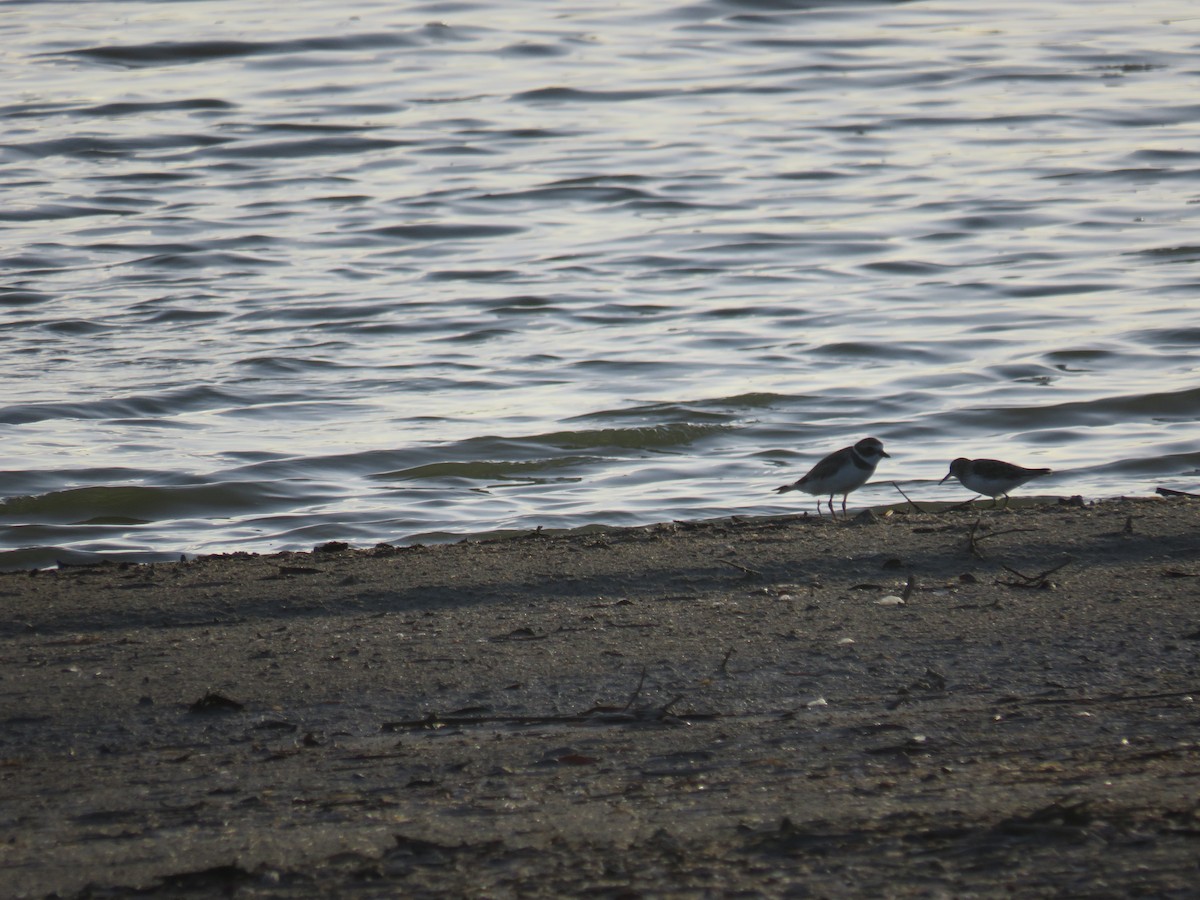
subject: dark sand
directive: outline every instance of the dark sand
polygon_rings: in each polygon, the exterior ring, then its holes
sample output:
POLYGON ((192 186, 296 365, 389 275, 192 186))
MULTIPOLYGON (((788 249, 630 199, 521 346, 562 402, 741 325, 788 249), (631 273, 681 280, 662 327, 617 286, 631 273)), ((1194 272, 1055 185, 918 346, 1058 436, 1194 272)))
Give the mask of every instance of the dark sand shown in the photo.
POLYGON ((108 566, 0 576, 0 893, 8 896, 487 897, 1196 896, 1200 879, 1200 534, 1200 501, 1158 499, 1083 505, 1036 503, 1012 512, 893 513, 867 524, 804 520, 707 523, 423 547, 208 558, 182 564, 108 566))

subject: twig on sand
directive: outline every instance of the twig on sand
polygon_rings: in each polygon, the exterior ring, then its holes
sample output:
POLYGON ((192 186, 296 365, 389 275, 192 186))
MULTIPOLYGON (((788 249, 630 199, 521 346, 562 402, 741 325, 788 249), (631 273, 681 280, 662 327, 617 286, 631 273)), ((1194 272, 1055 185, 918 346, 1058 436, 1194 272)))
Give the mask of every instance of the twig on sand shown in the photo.
POLYGON ((895 481, 890 482, 895 488, 904 498, 909 504, 913 510, 919 513, 924 511, 921 507, 908 496, 899 486, 895 481))
POLYGON ((727 651, 718 669, 719 673, 724 676, 728 674, 728 666, 730 659, 734 653, 734 647, 731 646, 727 651))
POLYGON ((636 687, 630 697, 628 701, 621 711, 626 713, 632 706, 640 694, 645 681, 647 672, 645 667, 643 667, 639 680, 636 687))
POLYGON ((1190 697, 1200 694, 1200 688, 1193 689, 1133 694, 1110 693, 1101 695, 1060 697, 1056 696, 1044 697, 1028 697, 1016 695, 1001 697, 996 702, 1001 705, 1027 704, 1034 705, 1094 704, 1126 702, 1139 702, 1190 697))
POLYGON ((723 563, 744 573, 747 577, 762 578, 762 573, 737 563, 727 560, 719 560, 723 563))
MULTIPOLYGON (((432 731, 448 726, 462 727, 492 725, 522 726, 579 723, 621 725, 634 725, 667 721, 672 715, 671 710, 684 698, 683 694, 677 695, 660 707, 632 709, 641 694, 647 671, 643 668, 637 685, 624 707, 597 704, 581 713, 551 714, 454 714, 442 716, 432 712, 421 718, 381 723, 381 729, 386 732, 413 731, 432 731)), ((708 720, 722 718, 722 714, 689 712, 681 715, 687 720, 708 720)))
POLYGON ((968 549, 971 555, 981 560, 985 558, 983 553, 978 547, 977 530, 982 521, 982 517, 978 517, 971 527, 968 533, 968 549))
POLYGON ((669 710, 674 706, 682 699, 684 695, 679 694, 661 707, 657 712, 657 716, 660 718, 664 718, 669 714, 669 710))
POLYGON ((1027 575, 1002 563, 1002 568, 1016 576, 1021 581, 998 581, 997 583, 1012 587, 1029 588, 1044 588, 1049 586, 1048 577, 1075 561, 1072 557, 1067 559, 1058 565, 1034 575, 1027 575))
POLYGON ((987 539, 1013 533, 1032 532, 1038 530, 1033 528, 1012 528, 981 535, 977 533, 983 517, 978 517, 971 527, 968 534, 968 548, 970 553, 980 560, 985 558, 983 553, 979 546, 980 542, 987 539))

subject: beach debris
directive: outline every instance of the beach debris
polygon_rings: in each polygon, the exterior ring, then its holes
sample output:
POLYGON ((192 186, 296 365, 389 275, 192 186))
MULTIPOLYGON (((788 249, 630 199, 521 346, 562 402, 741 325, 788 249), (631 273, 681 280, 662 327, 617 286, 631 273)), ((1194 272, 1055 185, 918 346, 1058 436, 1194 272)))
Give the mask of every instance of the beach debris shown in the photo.
POLYGON ((350 549, 350 544, 340 541, 330 541, 323 544, 315 546, 312 553, 337 553, 346 551, 350 549))
POLYGON ((986 558, 979 545, 983 540, 1013 533, 1036 532, 1037 528, 1014 528, 998 531, 994 531, 988 534, 982 534, 978 532, 988 530, 991 526, 982 523, 982 517, 978 517, 972 525, 968 533, 968 552, 973 556, 981 560, 986 558))
MULTIPOLYGON (((412 730, 436 730, 448 726, 475 726, 499 724, 517 726, 574 723, 622 725, 637 724, 685 724, 692 720, 708 720, 720 718, 720 714, 691 712, 676 715, 671 711, 683 698, 684 694, 678 694, 662 705, 633 707, 640 697, 648 672, 643 668, 637 684, 624 706, 597 704, 581 713, 551 714, 522 713, 483 715, 442 715, 432 712, 421 718, 382 723, 381 730, 388 732, 412 730)), ((476 708, 468 708, 460 712, 468 712, 476 708)))
POLYGON ((189 712, 193 714, 202 714, 228 712, 238 712, 244 710, 244 704, 220 693, 210 691, 189 706, 189 712))
POLYGON ((863 751, 868 755, 893 755, 905 757, 918 753, 922 754, 931 752, 931 747, 925 734, 913 734, 901 743, 868 748, 863 751))
POLYGON ((908 503, 911 509, 915 512, 921 513, 924 512, 899 486, 894 480, 890 483, 904 498, 908 503))
POLYGON ((930 667, 926 667, 923 675, 908 685, 897 688, 897 697, 886 704, 886 709, 893 710, 907 703, 912 701, 917 694, 940 695, 945 693, 946 680, 945 676, 930 667))
POLYGON ((555 762, 565 765, 574 765, 578 766, 585 765, 592 765, 599 762, 598 758, 575 752, 572 752, 556 757, 555 762))
POLYGON ((280 565, 279 568, 279 575, 285 576, 288 575, 297 575, 318 574, 323 572, 324 570, 318 568, 307 566, 280 565))
POLYGON ((734 647, 730 646, 726 652, 718 669, 718 672, 722 675, 728 675, 728 665, 731 658, 735 651, 734 647))
POLYGON ((886 606, 900 606, 905 605, 905 601, 902 597, 895 595, 887 595, 875 601, 875 605, 886 606))
POLYGON ((241 886, 258 879, 255 873, 237 865, 216 865, 208 868, 172 873, 161 878, 160 886, 170 892, 188 892, 213 891, 229 896, 234 894, 241 886))
POLYGON ((1200 494, 1193 493, 1158 487, 1155 492, 1160 496, 1169 497, 1179 497, 1189 499, 1200 499, 1200 494))
POLYGON ((1073 562, 1074 558, 1069 558, 1058 565, 1039 573, 1032 575, 1027 575, 1005 564, 1001 564, 1002 568, 1016 576, 1018 580, 999 580, 995 583, 1012 587, 1034 589, 1053 589, 1056 585, 1049 580, 1049 576, 1059 571, 1073 562))
POLYGON ((723 564, 731 567, 740 571, 749 578, 763 578, 762 573, 750 568, 729 560, 717 560, 723 564))
POLYGON ((538 634, 528 627, 519 627, 505 634, 491 636, 488 640, 492 642, 515 641, 529 641, 542 640, 548 637, 547 633, 538 634))
POLYGON ((1014 816, 1003 820, 994 827, 996 831, 1009 835, 1042 839, 1053 838, 1076 840, 1086 839, 1091 836, 1088 826, 1092 824, 1095 817, 1087 800, 1068 802, 1061 800, 1022 816, 1014 816))
POLYGON ((821 819, 802 825, 794 824, 790 818, 785 816, 776 828, 765 830, 757 830, 746 827, 740 829, 747 833, 747 851, 791 857, 819 857, 838 847, 862 841, 864 837, 862 832, 852 833, 831 830, 831 823, 821 819))

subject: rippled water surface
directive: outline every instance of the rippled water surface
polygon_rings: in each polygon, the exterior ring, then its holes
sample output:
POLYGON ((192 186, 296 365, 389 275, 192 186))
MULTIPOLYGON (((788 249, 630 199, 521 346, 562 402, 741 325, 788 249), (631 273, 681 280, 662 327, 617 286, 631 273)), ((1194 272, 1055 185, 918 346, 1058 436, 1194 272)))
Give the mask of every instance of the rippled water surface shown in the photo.
POLYGON ((1200 19, 1192 2, 867 3, 742 0, 648 4, 426 3, 50 2, 0 3, 0 185, 0 379, 0 564, 11 567, 96 557, 155 559, 193 552, 308 548, 326 540, 407 542, 510 529, 634 523, 811 509, 811 497, 771 492, 833 449, 874 433, 893 455, 853 500, 860 505, 900 500, 893 479, 914 499, 965 499, 963 487, 937 484, 952 456, 995 456, 1056 470, 1039 491, 1092 497, 1200 487, 1200 302, 1200 19))

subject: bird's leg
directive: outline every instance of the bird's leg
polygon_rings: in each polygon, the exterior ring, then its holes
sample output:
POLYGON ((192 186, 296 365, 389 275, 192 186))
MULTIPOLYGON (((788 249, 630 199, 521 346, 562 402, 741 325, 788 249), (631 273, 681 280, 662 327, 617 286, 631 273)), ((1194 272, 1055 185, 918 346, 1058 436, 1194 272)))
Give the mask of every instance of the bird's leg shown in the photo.
POLYGON ((842 506, 843 518, 845 518, 847 510, 847 502, 848 494, 844 494, 843 497, 842 506))
POLYGON ((831 494, 828 500, 828 507, 832 518, 836 519, 836 512, 833 506, 833 495, 831 494))

